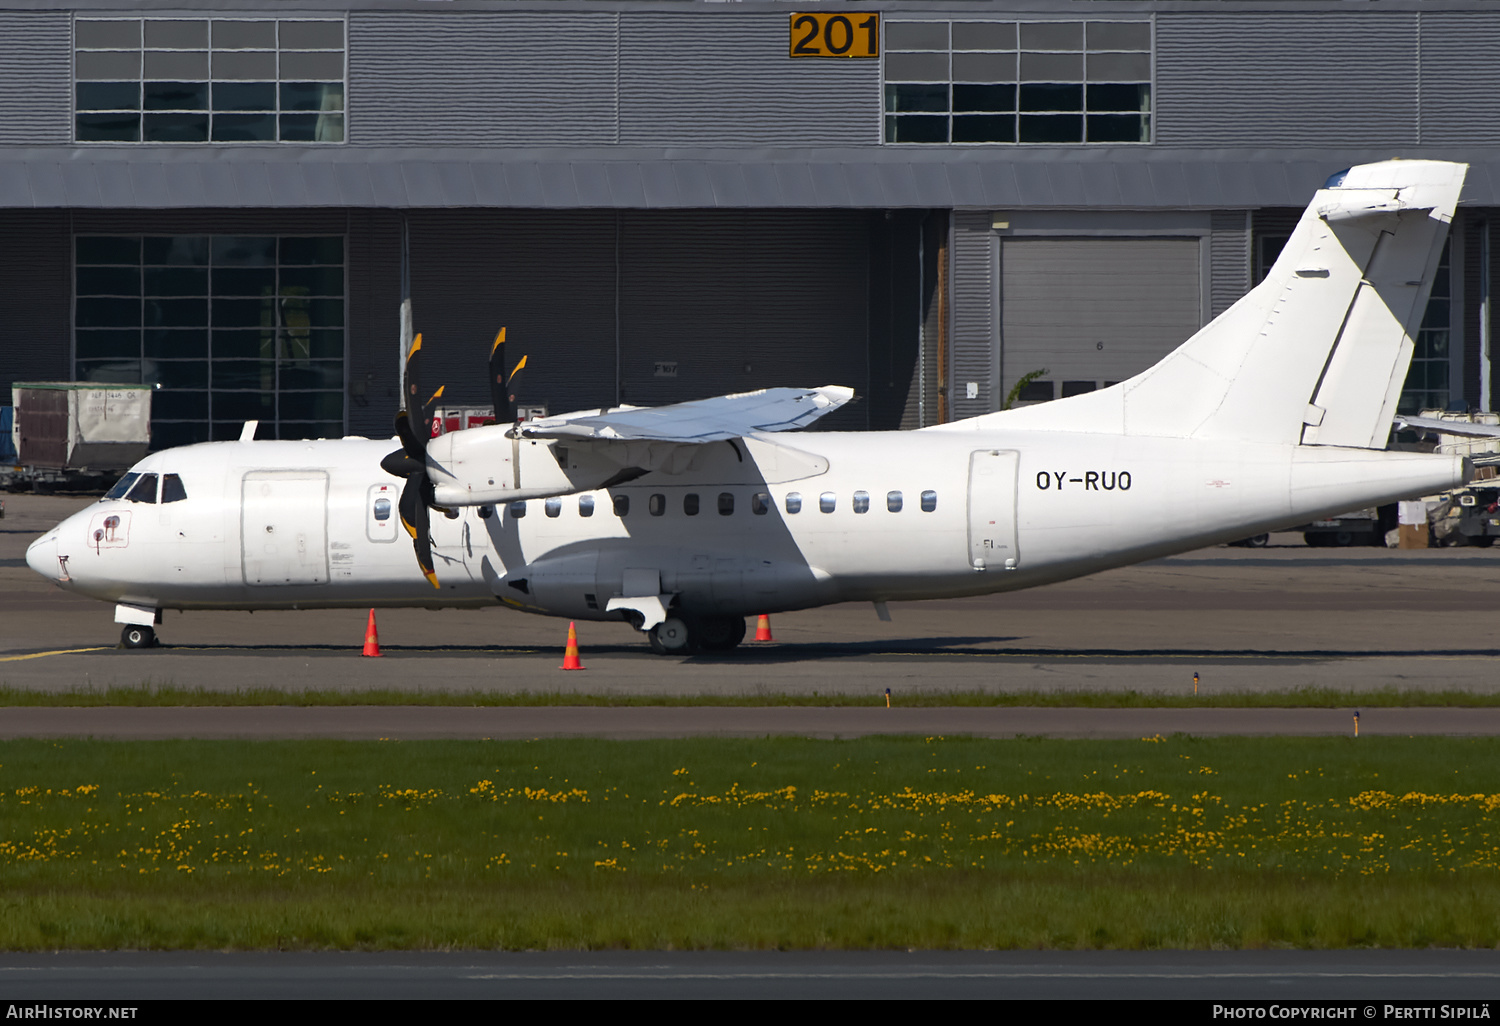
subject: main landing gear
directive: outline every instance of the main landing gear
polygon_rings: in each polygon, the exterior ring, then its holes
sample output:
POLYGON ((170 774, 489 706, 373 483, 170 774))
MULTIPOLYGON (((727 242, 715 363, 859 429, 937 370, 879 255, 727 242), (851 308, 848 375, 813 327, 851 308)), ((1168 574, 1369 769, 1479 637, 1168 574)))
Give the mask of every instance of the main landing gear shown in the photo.
POLYGON ((153 627, 149 626, 128 624, 122 629, 121 642, 124 648, 133 649, 154 647, 158 642, 153 627))
POLYGON ((696 618, 672 616, 648 631, 648 639, 654 653, 665 655, 686 655, 698 652, 720 652, 732 650, 742 641, 746 633, 746 623, 743 617, 713 616, 696 618))

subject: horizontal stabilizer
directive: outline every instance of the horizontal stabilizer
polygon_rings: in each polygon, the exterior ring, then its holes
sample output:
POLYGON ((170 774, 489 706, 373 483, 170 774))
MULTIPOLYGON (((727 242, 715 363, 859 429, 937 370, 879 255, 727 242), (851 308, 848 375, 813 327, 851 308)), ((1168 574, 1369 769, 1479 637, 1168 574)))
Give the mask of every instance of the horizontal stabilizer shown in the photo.
POLYGON ((839 385, 810 389, 774 388, 650 408, 622 408, 566 414, 524 422, 518 427, 522 437, 536 439, 651 441, 694 444, 728 440, 759 432, 775 432, 802 428, 853 399, 853 390, 839 385))
POLYGON ((1401 415, 1395 418, 1395 426, 1398 430, 1406 429, 1478 438, 1500 438, 1500 425, 1478 424, 1466 421, 1455 421, 1426 417, 1401 415))

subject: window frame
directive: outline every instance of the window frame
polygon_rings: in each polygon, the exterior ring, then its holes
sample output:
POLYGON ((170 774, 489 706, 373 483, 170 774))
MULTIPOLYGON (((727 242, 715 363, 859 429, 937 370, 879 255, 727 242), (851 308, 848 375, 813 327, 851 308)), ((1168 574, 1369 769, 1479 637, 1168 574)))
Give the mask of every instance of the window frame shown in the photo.
MULTIPOLYGON (((1156 15, 1134 16, 1123 13, 1117 16, 1034 18, 972 17, 934 12, 926 17, 915 11, 884 20, 884 32, 893 26, 910 24, 943 25, 947 28, 947 48, 892 49, 887 35, 881 45, 876 142, 882 146, 1151 146, 1156 142, 1157 62, 1156 15), (1022 85, 1076 85, 1081 89, 1079 139, 1029 141, 1023 138, 1022 85), (890 137, 892 120, 902 115, 888 108, 888 85, 944 85, 947 90, 947 130, 945 140, 898 140, 890 137), (1012 82, 986 82, 960 81, 954 73, 955 54, 1015 54, 1017 68, 1012 82), (947 56, 947 82, 891 82, 887 77, 891 54, 940 54, 947 56), (1082 67, 1075 82, 1025 82, 1021 68, 1023 55, 1078 54, 1082 67), (1088 55, 1144 54, 1148 68, 1146 80, 1089 82, 1088 55), (1010 25, 1016 28, 1015 50, 954 48, 954 26, 980 23, 1010 25), (1145 85, 1148 99, 1143 111, 1089 111, 1088 86, 1145 85), (957 111, 955 95, 956 86, 1013 86, 1012 111, 957 111), (967 116, 1008 116, 1014 117, 1012 139, 960 141, 954 138, 955 118, 967 116), (1147 51, 1089 46, 1089 25, 1147 25, 1147 51), (1115 114, 1138 115, 1145 119, 1144 138, 1125 140, 1089 140, 1089 117, 1115 114), (1024 25, 1078 25, 1082 42, 1079 50, 1028 48, 1022 38, 1024 25)), ((931 117, 940 112, 909 111, 906 116, 931 117)), ((1045 111, 1032 111, 1032 116, 1045 116, 1045 111)))
POLYGON ((269 11, 226 15, 217 13, 166 15, 147 10, 134 13, 73 11, 70 20, 70 137, 74 145, 93 146, 259 146, 341 146, 349 142, 349 20, 346 12, 289 12, 285 16, 269 11), (203 139, 145 139, 147 114, 198 114, 197 108, 149 110, 146 94, 148 82, 199 84, 201 80, 147 78, 147 53, 205 54, 206 71, 201 83, 207 92, 203 139), (132 79, 79 79, 79 53, 133 53, 137 54, 135 139, 86 139, 79 131, 81 117, 92 114, 128 114, 129 108, 80 108, 79 85, 85 83, 126 83, 132 79), (214 84, 270 84, 274 90, 274 110, 215 110, 214 84), (214 77, 214 55, 268 53, 274 56, 275 80, 214 77), (215 47, 213 25, 218 22, 257 22, 275 25, 273 47, 215 47), (82 46, 79 39, 79 23, 136 23, 141 29, 135 50, 118 46, 82 46), (337 80, 284 77, 283 59, 286 54, 328 54, 339 53, 341 72, 337 80), (200 22, 206 25, 205 47, 151 45, 147 38, 147 24, 153 22, 200 22), (339 48, 283 46, 281 25, 298 23, 339 24, 341 40, 339 48), (338 84, 341 99, 339 109, 309 111, 286 106, 284 86, 338 84), (268 116, 272 119, 273 137, 266 139, 215 139, 214 120, 218 117, 268 116), (310 138, 286 138, 285 129, 299 122, 284 119, 308 115, 338 115, 339 139, 329 139, 310 138))
POLYGON ((127 383, 133 362, 138 383, 153 374, 160 390, 152 412, 153 450, 208 440, 234 440, 247 419, 259 419, 281 440, 345 436, 349 430, 350 339, 349 236, 345 233, 149 232, 82 230, 71 233, 70 366, 74 380, 127 383), (187 303, 203 303, 203 324, 152 322, 157 311, 187 303), (233 323, 234 304, 269 303, 273 323, 252 327, 233 323), (246 402, 245 396, 271 396, 271 411, 248 417, 216 411, 216 403, 246 402), (233 247, 249 240, 269 243, 273 253, 268 263, 236 262, 233 247), (266 273, 272 282, 270 293, 235 292, 236 273, 266 273), (135 256, 128 262, 122 252, 79 254, 88 239, 131 243, 135 256), (317 247, 287 256, 287 246, 310 240, 340 248, 337 263, 319 262, 317 247), (126 271, 133 273, 133 292, 117 284, 85 285, 84 276, 126 271), (338 417, 299 416, 293 404, 301 402, 311 408, 338 397, 338 417), (165 401, 167 396, 203 396, 202 414, 171 410, 165 401), (118 313, 135 303, 134 319, 98 322, 89 311, 116 303, 118 313), (261 333, 259 357, 215 347, 246 343, 251 332, 261 333), (202 355, 153 350, 153 346, 191 345, 200 330, 204 338, 202 355), (339 295, 319 290, 318 274, 336 269, 341 282, 339 295), (136 335, 132 356, 85 346, 116 345, 132 332, 136 335), (171 275, 202 274, 201 291, 171 285, 171 275), (229 377, 253 362, 263 380, 250 384, 229 377), (339 326, 314 322, 317 309, 339 317, 339 326), (202 384, 168 378, 172 373, 189 376, 202 367, 202 384), (337 357, 319 350, 337 331, 337 357), (114 377, 91 377, 114 364, 114 377), (336 387, 317 378, 336 373, 336 387), (201 263, 194 257, 182 257, 201 246, 201 263), (292 314, 307 315, 308 322, 300 325, 292 314), (305 342, 305 355, 293 351, 305 342), (154 441, 158 427, 165 441, 154 441))

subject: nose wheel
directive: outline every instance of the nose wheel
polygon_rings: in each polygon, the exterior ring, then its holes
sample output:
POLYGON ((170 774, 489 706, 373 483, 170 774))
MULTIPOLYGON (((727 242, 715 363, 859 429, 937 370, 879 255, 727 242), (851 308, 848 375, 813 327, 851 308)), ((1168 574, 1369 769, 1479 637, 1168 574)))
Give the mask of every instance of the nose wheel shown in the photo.
POLYGON ((130 649, 148 648, 156 646, 157 640, 154 630, 151 626, 137 625, 127 625, 122 629, 121 642, 124 647, 130 649))

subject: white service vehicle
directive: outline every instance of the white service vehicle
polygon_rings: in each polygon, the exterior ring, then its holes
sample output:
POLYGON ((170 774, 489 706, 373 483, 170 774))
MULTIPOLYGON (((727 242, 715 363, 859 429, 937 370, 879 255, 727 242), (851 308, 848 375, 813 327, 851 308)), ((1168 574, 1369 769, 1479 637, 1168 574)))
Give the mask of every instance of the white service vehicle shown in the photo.
MULTIPOLYGON (((66 520, 29 547, 28 564, 65 588, 114 603, 128 644, 149 644, 161 610, 504 605, 572 619, 628 619, 662 652, 732 648, 744 634, 744 616, 843 602, 935 598, 1023 589, 1463 484, 1473 472, 1466 457, 1384 451, 1416 334, 1467 168, 1464 164, 1399 160, 1355 167, 1332 177, 1316 194, 1266 280, 1153 368, 1105 390, 911 432, 788 433, 850 399, 848 388, 778 389, 657 408, 587 411, 418 438, 442 390, 420 403, 420 342, 408 357, 407 412, 397 416, 402 450, 368 440, 211 442, 148 455, 104 500, 66 520)), ((515 421, 501 362, 503 333, 490 355, 497 410, 515 421)))

